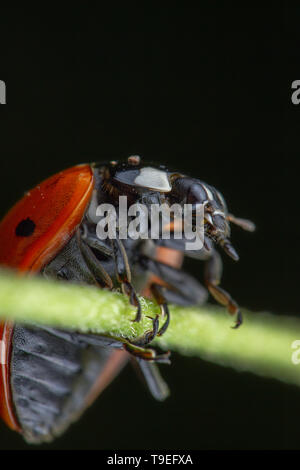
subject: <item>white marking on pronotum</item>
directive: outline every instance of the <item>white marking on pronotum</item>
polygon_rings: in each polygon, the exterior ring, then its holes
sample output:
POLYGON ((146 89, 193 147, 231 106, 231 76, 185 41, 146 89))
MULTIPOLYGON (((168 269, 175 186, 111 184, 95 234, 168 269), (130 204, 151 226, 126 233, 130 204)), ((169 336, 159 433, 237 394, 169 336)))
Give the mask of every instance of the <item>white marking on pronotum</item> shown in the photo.
POLYGON ((0 364, 6 364, 6 346, 4 341, 0 340, 0 364))
POLYGON ((207 194, 209 200, 212 201, 214 198, 212 193, 208 187, 206 185, 202 184, 203 187, 207 194))
POLYGON ((139 175, 135 179, 135 185, 142 186, 146 188, 156 190, 162 192, 168 192, 172 189, 169 182, 167 174, 163 171, 150 167, 146 167, 141 169, 139 175))

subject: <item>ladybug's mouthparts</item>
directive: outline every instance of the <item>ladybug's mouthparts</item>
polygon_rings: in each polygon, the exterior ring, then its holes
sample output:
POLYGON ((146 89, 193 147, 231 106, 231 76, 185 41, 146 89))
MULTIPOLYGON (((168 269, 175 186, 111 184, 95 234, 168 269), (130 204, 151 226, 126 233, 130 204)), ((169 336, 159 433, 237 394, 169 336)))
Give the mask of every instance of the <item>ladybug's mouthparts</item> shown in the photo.
POLYGON ((231 257, 234 261, 238 261, 239 260, 239 256, 235 249, 228 238, 226 236, 223 231, 213 228, 210 224, 206 224, 208 225, 206 229, 206 236, 204 240, 204 245, 207 250, 209 250, 212 248, 210 240, 218 245, 224 250, 227 255, 231 257))
POLYGON ((239 256, 235 249, 229 240, 221 234, 220 234, 216 236, 216 241, 218 245, 222 247, 222 248, 228 256, 230 256, 234 261, 238 261, 239 260, 239 256))

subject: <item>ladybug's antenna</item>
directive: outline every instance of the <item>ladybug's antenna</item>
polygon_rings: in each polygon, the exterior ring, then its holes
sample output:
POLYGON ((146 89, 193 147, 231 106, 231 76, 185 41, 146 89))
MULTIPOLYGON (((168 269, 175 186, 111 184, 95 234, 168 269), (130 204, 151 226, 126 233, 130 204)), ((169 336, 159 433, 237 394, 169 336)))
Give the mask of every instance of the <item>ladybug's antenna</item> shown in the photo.
POLYGON ((246 219, 238 218, 231 214, 228 214, 227 217, 226 217, 229 222, 233 223, 238 226, 242 228, 242 229, 250 232, 254 232, 256 229, 256 228, 255 224, 251 221, 246 219))

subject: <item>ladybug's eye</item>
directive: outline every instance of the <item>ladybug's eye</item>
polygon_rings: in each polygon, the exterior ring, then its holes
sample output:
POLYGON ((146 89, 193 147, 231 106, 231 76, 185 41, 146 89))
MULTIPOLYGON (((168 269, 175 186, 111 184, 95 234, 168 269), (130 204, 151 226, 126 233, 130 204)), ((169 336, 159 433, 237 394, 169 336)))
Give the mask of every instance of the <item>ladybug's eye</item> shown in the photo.
POLYGON ((17 226, 15 230, 16 235, 20 237, 27 237, 31 236, 34 232, 36 225, 33 220, 31 220, 28 216, 28 218, 21 221, 17 226))

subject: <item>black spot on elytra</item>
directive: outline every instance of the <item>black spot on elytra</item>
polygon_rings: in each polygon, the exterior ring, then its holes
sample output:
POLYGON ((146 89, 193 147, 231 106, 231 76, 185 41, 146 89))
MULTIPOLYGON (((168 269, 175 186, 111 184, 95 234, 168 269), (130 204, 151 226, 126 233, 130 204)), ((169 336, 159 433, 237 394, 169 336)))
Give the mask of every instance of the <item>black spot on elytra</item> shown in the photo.
POLYGON ((28 218, 21 221, 17 226, 15 230, 16 235, 22 237, 27 237, 31 236, 34 232, 36 225, 29 217, 28 218))

